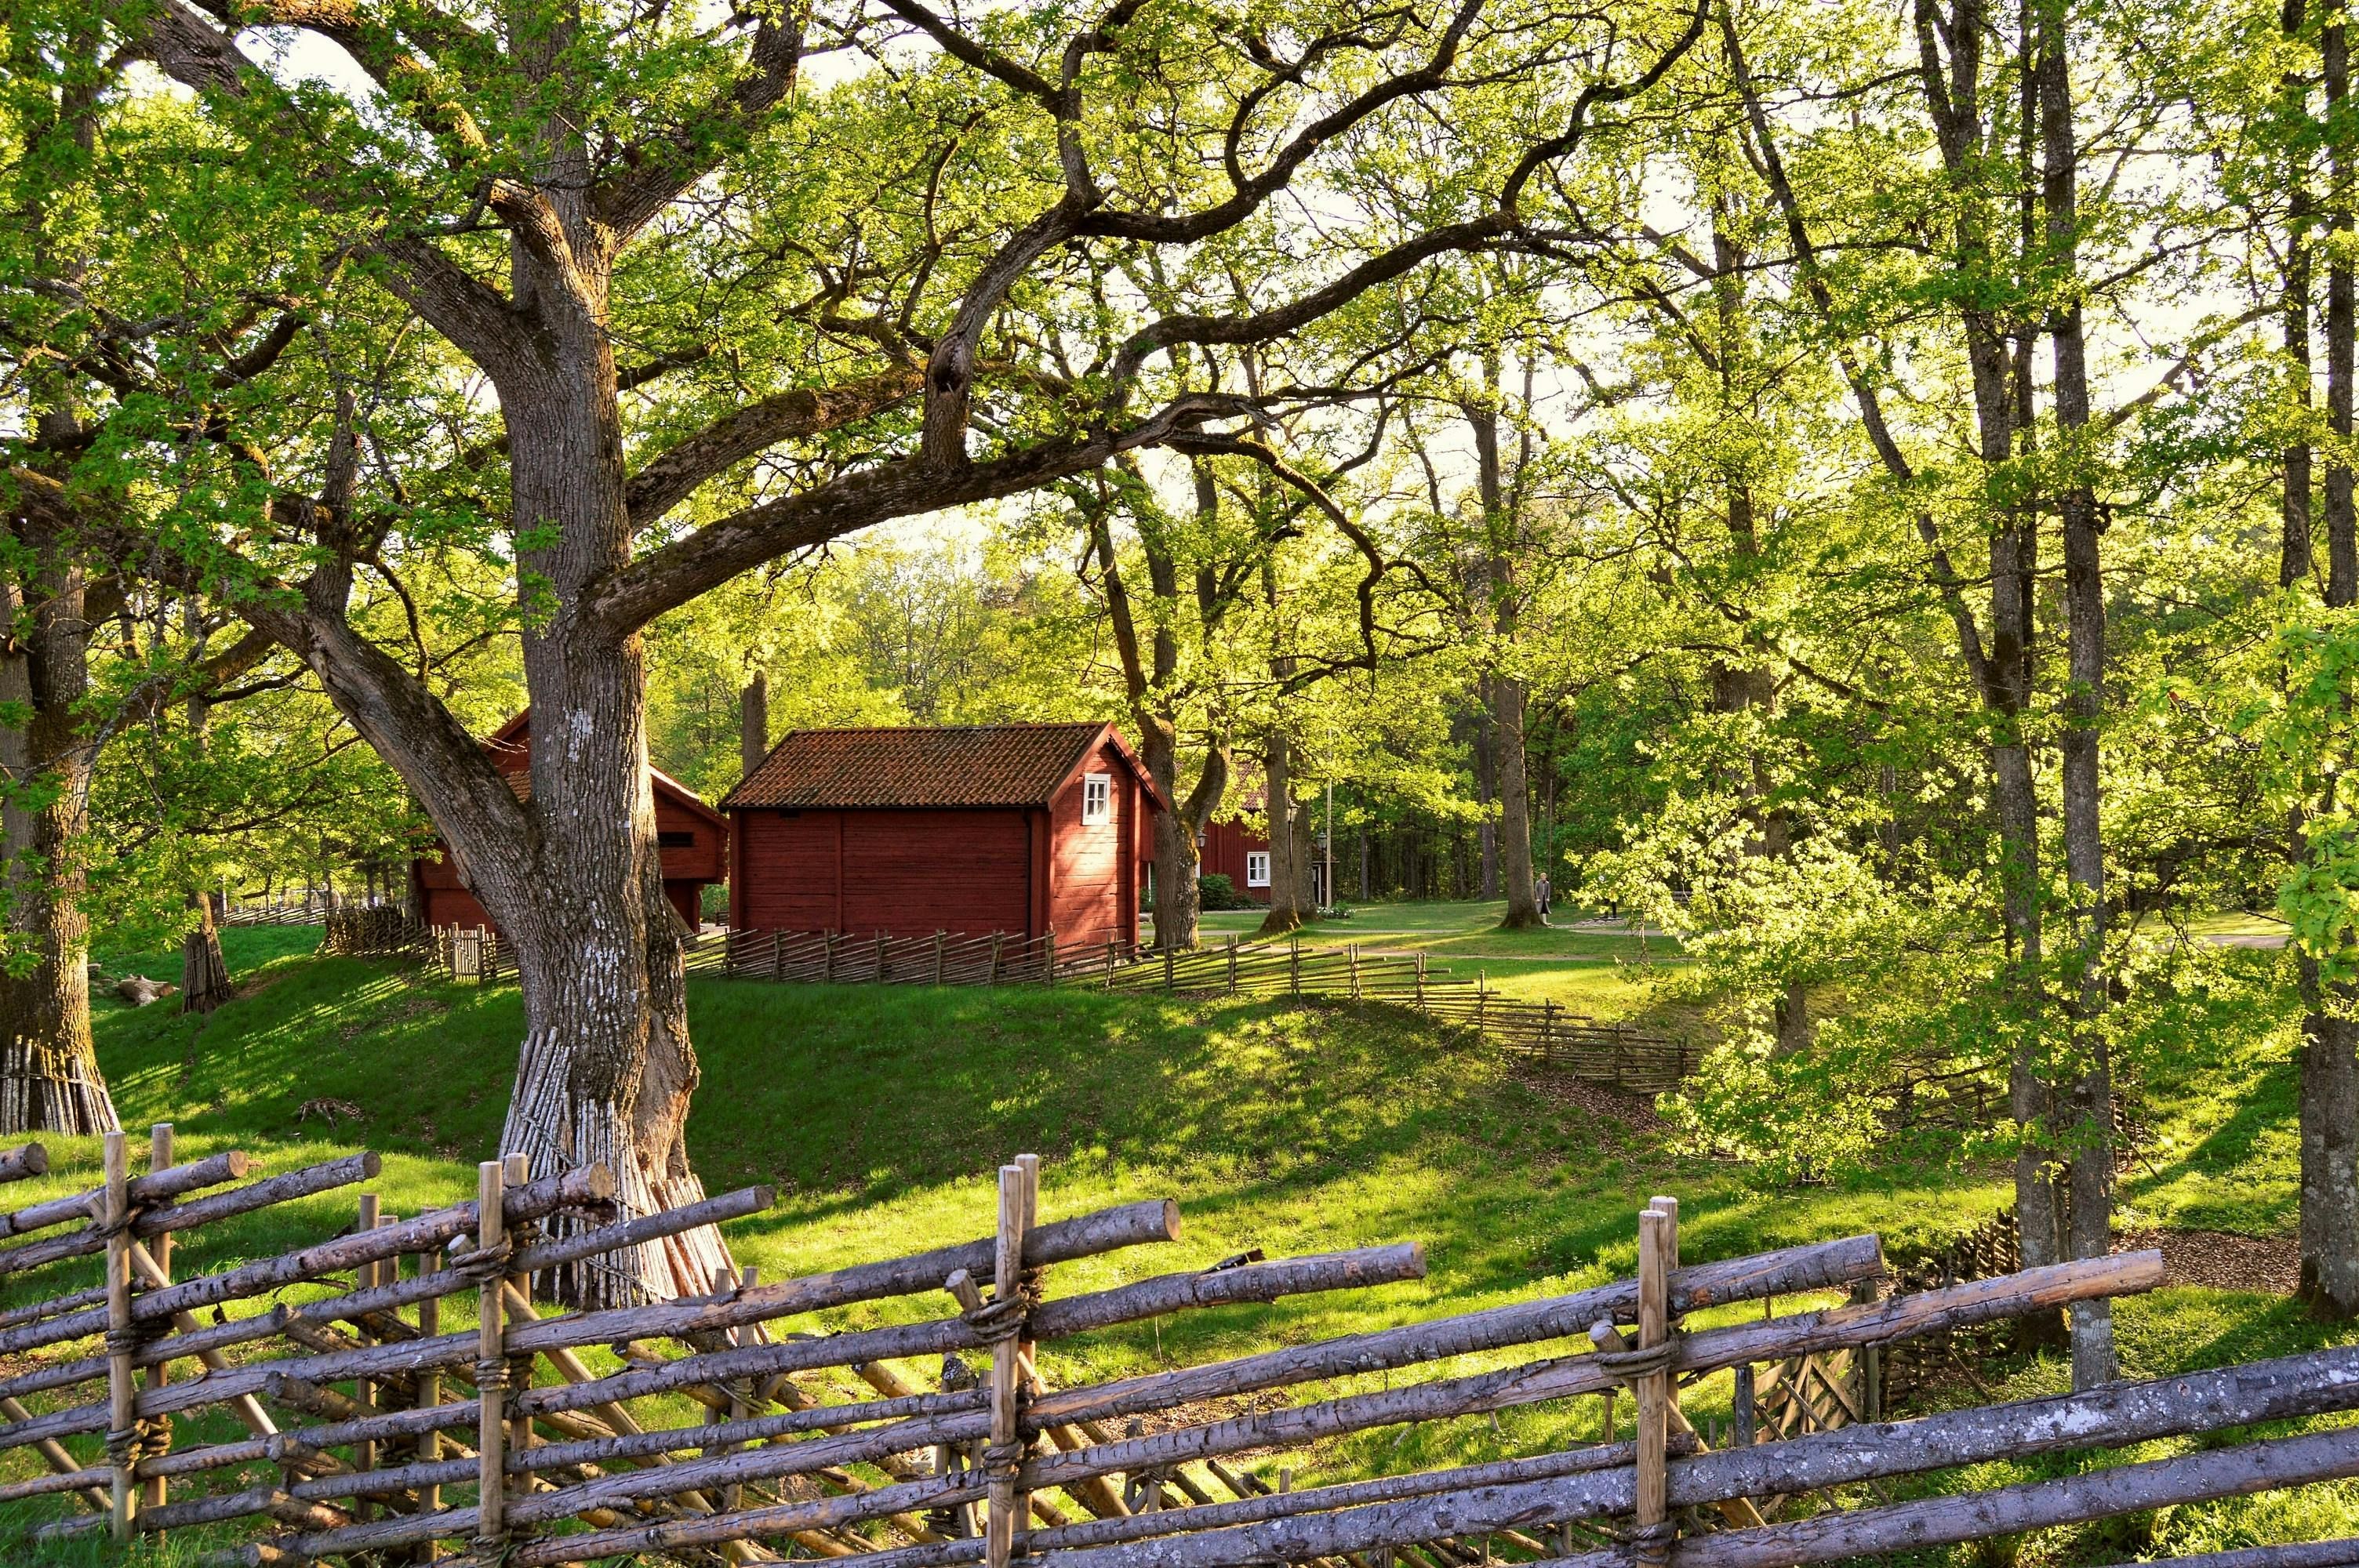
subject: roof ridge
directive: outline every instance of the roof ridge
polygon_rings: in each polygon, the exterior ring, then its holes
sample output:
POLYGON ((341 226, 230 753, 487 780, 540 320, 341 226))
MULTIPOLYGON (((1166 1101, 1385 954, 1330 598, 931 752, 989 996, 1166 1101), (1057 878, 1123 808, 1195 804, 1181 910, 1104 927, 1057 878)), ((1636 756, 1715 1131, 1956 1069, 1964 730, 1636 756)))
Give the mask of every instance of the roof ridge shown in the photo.
POLYGON ((1110 719, 1089 720, 1016 720, 970 724, 920 724, 858 726, 810 726, 783 731, 782 740, 786 735, 822 734, 941 733, 972 731, 1100 729, 1116 721, 1110 719))

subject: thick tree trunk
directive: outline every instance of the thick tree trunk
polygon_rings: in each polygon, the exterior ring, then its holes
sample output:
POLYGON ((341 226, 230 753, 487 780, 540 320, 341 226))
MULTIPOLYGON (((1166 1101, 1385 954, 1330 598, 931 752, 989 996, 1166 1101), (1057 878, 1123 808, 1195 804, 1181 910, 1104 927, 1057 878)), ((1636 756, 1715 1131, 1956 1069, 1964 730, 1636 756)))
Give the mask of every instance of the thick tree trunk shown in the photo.
POLYGON ((81 838, 88 783, 88 744, 77 708, 88 691, 84 583, 78 567, 38 572, 32 603, 12 589, 7 598, 22 637, 0 648, 0 697, 24 716, 20 726, 0 727, 0 765, 9 793, 0 806, 0 881, 5 881, 7 943, 22 964, 0 968, 0 1136, 45 1131, 86 1134, 118 1130, 120 1123, 95 1057, 91 1028, 87 922, 78 903, 83 884, 81 838))
MULTIPOLYGON (((2359 1026, 2344 1016, 2323 992, 2315 964, 2305 962, 2300 974, 2307 1008, 2299 1065, 2300 1278, 2297 1294, 2316 1316, 2337 1322, 2359 1317, 2359 1026)), ((2345 443, 2353 430, 2355 322, 2354 273, 2345 250, 2330 247, 2326 320, 2327 402, 2330 428, 2345 443)), ((2323 484, 2329 568, 2326 606, 2332 611, 2359 602, 2359 516, 2355 516, 2353 469, 2330 456, 2323 484)), ((2349 89, 2347 32, 2337 20, 2321 29, 2325 92, 2330 117, 2344 107, 2349 89)), ((2351 229, 2350 161, 2340 139, 2329 138, 2331 182, 2325 211, 2331 234, 2341 238, 2351 229)), ((2287 481, 2287 529, 2292 528, 2294 469, 2289 460, 2287 481)), ((2331 811, 2336 804, 2331 792, 2323 806, 2331 811)))
MULTIPOLYGON (((1530 840, 1529 788, 1525 731, 1526 691, 1520 680, 1498 668, 1495 657, 1482 681, 1486 708, 1478 734, 1478 790, 1486 805, 1495 798, 1500 806, 1495 824, 1487 812, 1483 822, 1481 891, 1484 898, 1505 896, 1504 928, 1524 928, 1542 925, 1535 889, 1530 840)), ((1475 448, 1477 498, 1482 507, 1483 557, 1476 586, 1495 646, 1503 650, 1516 640, 1521 605, 1515 573, 1521 532, 1518 514, 1522 464, 1529 449, 1520 449, 1516 486, 1511 490, 1498 429, 1504 368, 1498 352, 1486 351, 1482 365, 1486 397, 1461 404, 1475 448)))
MULTIPOLYGON (((2291 392, 2298 408, 2307 416, 2312 404, 2310 332, 2310 295, 2313 280, 2308 226, 2310 216, 2310 200, 2297 167, 2288 200, 2287 250, 2283 291, 2283 346, 2290 364, 2291 392)), ((2291 588, 2311 579, 2314 568, 2312 521, 2313 454, 2308 440, 2291 442, 2285 449, 2281 511, 2280 587, 2291 588)))
MULTIPOLYGON (((201 890, 192 893, 189 901, 197 919, 184 937, 180 996, 183 1013, 207 1014, 230 1000, 231 990, 211 892, 201 890)), ((201 691, 190 697, 185 712, 193 745, 201 749, 205 744, 212 704, 201 691)), ((184 625, 193 651, 201 647, 203 633, 201 604, 192 597, 184 607, 184 625)))
POLYGON ((1141 756, 1158 787, 1174 806, 1155 818, 1154 849, 1156 946, 1158 950, 1183 951, 1198 944, 1201 909, 1199 884, 1201 863, 1197 835, 1225 795, 1231 761, 1226 746, 1215 745, 1209 750, 1194 789, 1180 793, 1176 734, 1167 715, 1152 715, 1143 719, 1141 756))
MULTIPOLYGON (((702 1198, 683 1140, 689 1104, 701 1075, 688 1030, 681 935, 662 888, 645 724, 644 662, 636 635, 611 642, 565 636, 561 619, 527 628, 523 661, 533 702, 530 808, 537 841, 524 886, 488 868, 474 867, 474 890, 516 950, 527 1027, 501 1152, 528 1155, 535 1177, 592 1163, 610 1170, 625 1212, 638 1215, 702 1198)), ((611 348, 595 334, 573 347, 571 370, 534 405, 507 406, 515 512, 554 539, 523 563, 553 584, 558 599, 630 551, 611 348)), ((724 1246, 709 1227, 559 1282, 564 1300, 599 1305, 708 1292, 734 1275, 724 1246)))
POLYGON ((751 776, 768 753, 767 673, 765 669, 757 668, 752 671, 741 692, 741 777, 751 776))
POLYGON ((1484 708, 1475 717, 1475 766, 1477 802, 1483 812, 1477 826, 1474 874, 1476 896, 1486 900, 1500 897, 1499 824, 1491 808, 1500 798, 1497 760, 1498 738, 1494 719, 1497 699, 1497 675, 1487 673, 1481 684, 1484 708))
POLYGON ((196 913, 196 922, 184 937, 180 994, 183 1012, 206 1014, 231 1000, 232 992, 213 909, 212 895, 201 892, 190 895, 190 905, 196 913))
POLYGON ((1264 756, 1266 821, 1270 860, 1270 901, 1268 912, 1259 929, 1262 935, 1282 935, 1301 926, 1307 917, 1301 900, 1302 873, 1299 866, 1288 739, 1282 733, 1273 733, 1267 740, 1264 756))
MULTIPOLYGON (((2103 1258, 2110 1253, 2114 1163, 2105 948, 2107 915, 2102 820, 2101 741, 2105 706, 2105 603, 2099 550, 2103 522, 2093 488, 2085 480, 2066 484, 2061 497, 2069 679, 2062 744, 2061 786, 2065 868, 2071 898, 2072 947, 2068 973, 2079 1076, 2071 1090, 2069 1238, 2075 1258, 2103 1258)), ((2069 265, 2077 262, 2077 137, 2067 57, 2066 19, 2060 5, 2050 0, 2042 20, 2041 102, 2048 231, 2052 254, 2069 265)), ((2057 422, 2060 438, 2071 451, 2090 425, 2091 410, 2082 309, 2076 297, 2049 319, 2057 422)), ((2115 1379, 2120 1371, 2110 1301, 2097 1298, 2071 1308, 2071 1359, 2075 1389, 2090 1389, 2115 1379)))
POLYGON ((1501 807, 1500 832, 1502 871, 1506 905, 1502 925, 1512 929, 1543 925, 1538 903, 1532 855, 1525 725, 1526 696, 1522 681, 1502 674, 1493 679, 1493 715, 1501 807))

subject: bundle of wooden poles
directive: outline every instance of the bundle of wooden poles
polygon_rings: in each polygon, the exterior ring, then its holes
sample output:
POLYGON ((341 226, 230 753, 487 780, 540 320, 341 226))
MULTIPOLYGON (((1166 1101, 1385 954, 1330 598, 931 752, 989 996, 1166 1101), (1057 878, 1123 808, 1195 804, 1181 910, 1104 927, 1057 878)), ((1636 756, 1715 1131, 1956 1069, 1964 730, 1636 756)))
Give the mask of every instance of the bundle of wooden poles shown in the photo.
MULTIPOLYGON (((46 1357, 5 1383, 0 1449, 33 1449, 54 1472, 0 1490, 82 1497, 91 1510, 44 1528, 123 1534, 228 1523, 246 1537, 224 1559, 245 1563, 444 1559, 527 1568, 636 1552, 685 1563, 858 1556, 864 1568, 1243 1568, 1262 1563, 1458 1568, 1481 1557, 1610 1564, 1787 1564, 1935 1544, 2359 1472, 2359 1444, 2346 1429, 2231 1445, 2000 1489, 1775 1519, 1763 1501, 2055 1450, 2107 1447, 2359 1408, 2359 1348, 1715 1450, 1680 1413, 1680 1392, 1704 1375, 1768 1363, 1909 1338, 2154 1287, 2160 1258, 2142 1252, 1701 1329, 1680 1320, 1708 1308, 1856 1288, 1886 1272, 1880 1243, 1868 1235, 1691 1266, 1680 1260, 1678 1205, 1657 1198, 1641 1217, 1637 1277, 1586 1290, 1067 1389, 1043 1380, 1039 1347, 1188 1310, 1419 1279, 1423 1250, 1398 1245, 1267 1262, 1255 1253, 1060 1298, 1045 1289, 1056 1266, 1179 1237, 1177 1206, 1158 1199, 1043 1222, 1035 1158, 1001 1168, 994 1233, 923 1253, 766 1283, 749 1275, 708 1298, 571 1314, 538 1305, 532 1281, 768 1206, 759 1187, 651 1216, 617 1216, 599 1172, 530 1179, 516 1160, 484 1163, 476 1199, 401 1222, 365 1203, 346 1235, 175 1282, 168 1239, 195 1224, 369 1179, 369 1155, 255 1180, 242 1155, 173 1165, 168 1128, 156 1131, 147 1173, 133 1178, 125 1140, 111 1138, 101 1187, 17 1210, 0 1229, 50 1233, 0 1252, 0 1272, 104 1254, 103 1282, 0 1315, 0 1349, 46 1357), (1607 1403, 1596 1440, 1480 1464, 1272 1487, 1250 1465, 1345 1435, 1593 1397, 1607 1403), (919 1315, 834 1333, 813 1315, 899 1298, 919 1315), (197 1417, 226 1410, 239 1434, 202 1442, 197 1417), (267 1309, 201 1324, 195 1312, 269 1298, 267 1309), (475 1322, 446 1331, 441 1304, 457 1297, 475 1322), (1635 1395, 1636 1429, 1624 1435, 1610 1401, 1635 1395)), ((43 1163, 32 1149, 0 1156, 0 1175, 43 1163)))

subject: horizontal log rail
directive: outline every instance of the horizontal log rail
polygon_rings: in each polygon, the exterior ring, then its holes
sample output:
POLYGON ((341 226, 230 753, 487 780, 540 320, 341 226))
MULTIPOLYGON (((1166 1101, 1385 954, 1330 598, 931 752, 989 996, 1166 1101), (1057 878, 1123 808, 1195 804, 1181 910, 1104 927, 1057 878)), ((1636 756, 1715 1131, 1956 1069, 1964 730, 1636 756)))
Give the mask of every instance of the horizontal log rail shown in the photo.
MULTIPOLYGON (((2158 1255, 2128 1253, 1875 1297, 1887 1266, 1873 1235, 1679 1267, 1674 1206, 1650 1209, 1650 1277, 1067 1389, 1041 1385, 1038 1347, 1183 1312, 1421 1280, 1427 1260, 1413 1244, 1175 1271, 1062 1297, 1044 1290, 1056 1265, 1180 1238, 1178 1206, 1160 1199, 1040 1223, 1030 1165, 1005 1169, 996 1235, 692 1300, 582 1313, 544 1313, 521 1280, 768 1208, 776 1194, 756 1186, 655 1215, 619 1214, 601 1172, 484 1183, 497 1227, 466 1203, 397 1220, 364 1203, 359 1227, 288 1252, 175 1281, 148 1239, 366 1179, 367 1155, 253 1182, 241 1155, 171 1165, 159 1133, 153 1175, 134 1178, 111 1152, 109 1188, 16 1209, 17 1224, 79 1240, 92 1206, 132 1217, 115 1236, 134 1275, 128 1299, 72 1289, 0 1318, 0 1346, 36 1355, 0 1379, 0 1450, 37 1454, 46 1472, 0 1482, 0 1499, 89 1509, 43 1527, 51 1535, 224 1526, 249 1533, 221 1563, 344 1561, 455 1542, 454 1565, 525 1568, 636 1552, 769 1561, 766 1541, 874 1568, 1466 1568, 1484 1560, 1637 1568, 1616 1521, 1666 1519, 1670 1563, 1729 1568, 1832 1560, 2359 1472, 2348 1432, 2307 1433, 2013 1487, 1891 1503, 1802 1521, 1777 1517, 1776 1500, 2012 1457, 2240 1430, 2359 1411, 2359 1346, 2094 1390, 1718 1447, 1679 1417, 1676 1390, 1702 1377, 1922 1339, 2160 1283, 2158 1255), (1273 1487, 1236 1463, 1376 1429, 1461 1421, 1595 1397, 1607 1403, 1598 1442, 1457 1465, 1273 1487), (64 1444, 131 1423, 150 1433, 227 1411, 244 1433, 192 1445, 138 1441, 82 1458, 64 1444), (832 1332, 793 1331, 796 1319, 895 1298, 937 1299, 951 1311, 832 1332), (1663 1422, 1625 1441, 1611 1401, 1650 1379, 1669 1391, 1663 1422), (497 1327, 442 1331, 439 1303, 482 1293, 505 1304, 497 1327), (1647 1340, 1688 1314, 1760 1300, 1767 1316, 1647 1340), (1726 1512, 1729 1529, 1678 1536, 1675 1521, 1695 1509, 1726 1512), (501 1252, 457 1259, 485 1232, 514 1238, 501 1252), (193 1314, 245 1301, 259 1309, 218 1322, 193 1314), (919 1387, 903 1369, 941 1364, 940 1387, 919 1387)), ((2332 1551, 2217 1559, 2211 1568, 2338 1568, 2332 1551)), ((869 943, 880 976, 937 945, 869 943)), ((1249 963, 1295 984, 1292 954, 1249 963)), ((944 972, 976 956, 940 943, 944 972)), ((1386 994, 1364 967, 1357 995, 1386 994)))

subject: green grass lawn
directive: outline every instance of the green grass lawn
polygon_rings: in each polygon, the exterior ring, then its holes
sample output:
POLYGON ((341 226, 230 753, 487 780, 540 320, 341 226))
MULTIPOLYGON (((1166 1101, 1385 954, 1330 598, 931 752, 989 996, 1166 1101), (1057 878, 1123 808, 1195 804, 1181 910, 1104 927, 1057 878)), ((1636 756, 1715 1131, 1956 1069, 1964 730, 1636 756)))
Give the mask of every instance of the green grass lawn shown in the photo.
MULTIPOLYGON (((1306 948, 1331 948, 1354 943, 1369 953, 1424 952, 1455 979, 1470 980, 1478 974, 1492 989, 1520 1000, 1555 1000, 1575 1011, 1604 1020, 1641 1020, 1655 1004, 1646 982, 1653 972, 1683 961, 1677 943, 1666 936, 1609 925, 1575 926, 1582 913, 1560 908, 1548 928, 1511 931, 1498 928, 1506 908, 1503 901, 1375 903, 1355 906, 1350 919, 1316 921, 1296 933, 1306 948)), ((1256 939, 1262 911, 1207 911, 1201 918, 1200 933, 1207 943, 1256 939)))
MULTIPOLYGON (((771 1182, 777 1206, 729 1228, 737 1256, 772 1279, 981 1236, 991 1228, 993 1166, 1021 1150, 1043 1155, 1043 1213, 1050 1218, 1146 1195, 1181 1201, 1183 1240, 1059 1270, 1050 1287, 1060 1293, 1203 1263, 1258 1245, 1272 1256, 1413 1239, 1428 1246, 1429 1278, 1380 1290, 1200 1313, 1056 1346, 1043 1365, 1051 1383, 1071 1384, 1580 1287, 1632 1270, 1636 1211, 1653 1192, 1680 1195, 1690 1261, 1875 1228, 1897 1250, 1978 1225, 2007 1196, 1995 1173, 1900 1165, 1832 1185, 1777 1189, 1734 1164, 1672 1153, 1617 1121, 1554 1102, 1472 1040, 1393 1011, 1052 990, 815 987, 696 979, 690 1011, 704 1075, 690 1125, 690 1150, 710 1190, 771 1182)), ((242 997, 206 1020, 99 1003, 100 1054, 127 1126, 170 1119, 188 1154, 243 1146, 277 1170, 365 1147, 386 1155, 385 1206, 403 1215, 473 1195, 473 1162, 494 1152, 522 1023, 515 989, 415 984, 378 961, 311 957, 317 929, 247 928, 225 937, 242 997)), ((2282 1019, 2224 994, 2189 1027, 2204 1047, 2145 1091, 2169 1145, 2125 1190, 2147 1223, 2286 1225, 2291 1169, 2289 1061, 2282 1019)), ((2324 1341, 2278 1297, 2177 1289, 2121 1309, 2128 1370, 2148 1375, 2324 1341)), ((1595 1433, 1597 1403, 1363 1435, 1288 1458, 1302 1479, 1508 1453, 1595 1433)), ((183 1271, 217 1267, 339 1229, 353 1212, 345 1192, 201 1232, 180 1250, 183 1271)), ((1583 958, 1488 963, 1495 987, 1563 987, 1600 1016, 1647 1016, 1644 968, 1583 958)), ((2171 1511, 2169 1539, 2236 1541, 2359 1527, 2359 1509, 2289 1511, 2267 1500, 2171 1511)), ((10 1190, 19 1202, 93 1180, 95 1141, 51 1140, 53 1176, 10 1190)), ((940 1313, 935 1301, 859 1306, 800 1326, 824 1330, 940 1313)), ((17 1299, 94 1280, 86 1263, 13 1284, 17 1299)), ((2111 1561, 2080 1536, 2029 1549, 2033 1560, 2111 1561)), ((103 955, 109 972, 171 973, 166 956, 103 955)), ((1695 1390, 1693 1413, 1725 1408, 1724 1378, 1695 1390)), ((2055 1386, 2062 1370, 2049 1362, 2019 1373, 2022 1389, 2055 1386)), ((23 1473, 30 1458, 0 1454, 0 1478, 23 1473)))

